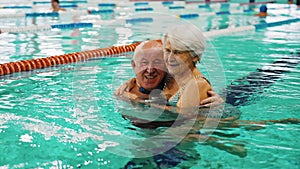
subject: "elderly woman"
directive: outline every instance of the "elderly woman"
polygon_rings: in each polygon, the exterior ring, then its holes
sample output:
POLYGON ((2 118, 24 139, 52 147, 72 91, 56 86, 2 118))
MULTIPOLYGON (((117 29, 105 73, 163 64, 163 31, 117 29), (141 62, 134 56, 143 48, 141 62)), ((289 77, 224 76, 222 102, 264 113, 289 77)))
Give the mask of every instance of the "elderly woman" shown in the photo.
POLYGON ((166 66, 170 74, 174 77, 175 81, 171 82, 173 86, 170 90, 166 89, 165 93, 168 97, 169 102, 178 105, 176 106, 182 108, 193 107, 198 106, 204 99, 208 98, 208 91, 213 90, 209 82, 200 71, 196 68, 196 63, 200 61, 202 54, 206 48, 206 44, 205 39, 201 32, 198 28, 193 25, 186 24, 184 25, 178 25, 171 28, 167 30, 163 37, 162 42, 163 42, 164 58, 166 66))

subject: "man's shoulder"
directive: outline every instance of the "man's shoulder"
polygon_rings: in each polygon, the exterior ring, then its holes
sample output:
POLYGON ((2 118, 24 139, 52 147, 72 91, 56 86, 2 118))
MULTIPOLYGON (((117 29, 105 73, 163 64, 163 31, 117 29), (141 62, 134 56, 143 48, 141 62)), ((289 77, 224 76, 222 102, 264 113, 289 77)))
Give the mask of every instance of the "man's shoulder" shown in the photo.
POLYGON ((136 85, 136 78, 132 78, 130 79, 125 82, 115 91, 115 95, 123 95, 124 92, 130 92, 132 88, 136 85))

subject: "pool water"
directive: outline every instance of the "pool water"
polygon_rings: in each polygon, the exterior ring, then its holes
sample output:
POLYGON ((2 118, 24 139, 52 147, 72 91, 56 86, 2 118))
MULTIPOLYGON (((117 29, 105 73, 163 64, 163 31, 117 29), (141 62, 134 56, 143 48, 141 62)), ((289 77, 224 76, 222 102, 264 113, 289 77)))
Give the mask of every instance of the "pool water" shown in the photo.
MULTIPOLYGON (((135 148, 145 148, 144 141, 162 132, 166 128, 150 129, 143 129, 132 125, 128 119, 124 119, 121 115, 129 111, 139 114, 150 109, 146 108, 136 107, 113 96, 113 92, 124 81, 134 76, 130 63, 130 57, 133 53, 124 53, 112 58, 100 58, 82 63, 58 66, 30 72, 17 73, 1 77, 0 84, 0 143, 0 168, 121 168, 143 166, 143 168, 156 168, 158 164, 171 168, 300 168, 299 157, 300 148, 298 141, 300 133, 298 124, 267 124, 262 130, 248 130, 244 127, 236 128, 217 129, 214 136, 229 149, 233 145, 243 145, 247 152, 246 156, 242 156, 197 141, 183 142, 165 153, 141 159, 133 159, 135 148)), ((159 39, 166 27, 183 22, 189 22, 196 25, 205 32, 226 28, 246 26, 264 21, 292 18, 294 16, 283 16, 279 17, 271 16, 264 19, 255 18, 248 14, 209 16, 183 20, 165 13, 167 9, 160 7, 165 10, 155 12, 136 13, 129 11, 123 13, 99 15, 75 15, 66 12, 59 17, 42 18, 0 18, 4 28, 37 24, 54 24, 82 21, 95 23, 92 28, 87 28, 0 34, 0 63, 51 56, 123 44, 128 44, 138 41, 149 39, 159 39), (123 20, 137 17, 152 17, 154 22, 128 24, 123 20)), ((207 49, 198 68, 202 70, 211 82, 214 89, 219 93, 229 90, 229 86, 241 83, 238 79, 243 79, 262 70, 278 68, 276 62, 288 58, 294 62, 299 63, 300 22, 295 22, 253 31, 245 31, 219 36, 209 37, 207 49)), ((299 64, 287 67, 278 67, 285 70, 270 84, 252 84, 253 90, 243 91, 247 97, 246 101, 235 106, 241 113, 240 119, 257 121, 261 120, 291 118, 299 118, 300 84, 299 76, 300 68, 299 64)), ((146 143, 154 147, 171 144, 169 138, 161 138, 154 142, 146 143)), ((98 3, 92 1, 86 6, 92 6, 98 3)), ((84 6, 78 10, 92 9, 84 6)), ((250 83, 246 79, 243 83, 250 83)), ((189 10, 183 10, 186 14, 189 10)))

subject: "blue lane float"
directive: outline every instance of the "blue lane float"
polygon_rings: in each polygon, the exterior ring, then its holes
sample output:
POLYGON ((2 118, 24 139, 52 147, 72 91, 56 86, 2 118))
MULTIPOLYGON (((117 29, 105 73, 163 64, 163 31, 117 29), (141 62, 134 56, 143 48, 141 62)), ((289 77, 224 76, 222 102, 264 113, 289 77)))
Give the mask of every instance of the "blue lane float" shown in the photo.
POLYGON ((172 1, 164 1, 163 0, 162 5, 171 5, 175 3, 172 1))
POLYGON ((116 4, 114 3, 99 3, 98 6, 101 7, 116 7, 116 4))
MULTIPOLYGON (((82 1, 78 0, 76 1, 60 1, 60 4, 72 4, 83 3, 87 3, 87 1, 83 0, 82 1)), ((50 1, 34 1, 33 3, 34 5, 41 4, 49 4, 52 2, 50 1)))
POLYGON ((71 4, 67 5, 60 5, 61 8, 77 8, 79 6, 76 4, 71 4))
POLYGON ((86 28, 93 27, 93 24, 91 23, 68 23, 70 24, 65 24, 45 25, 36 25, 24 26, 16 27, 6 28, 2 28, 0 29, 0 33, 14 33, 29 32, 46 31, 48 31, 52 29, 71 29, 86 28))
POLYGON ((153 22, 153 18, 134 18, 132 19, 126 19, 126 23, 132 23, 147 22, 153 22))
POLYGON ((69 29, 84 28, 93 27, 93 24, 91 23, 72 23, 68 24, 61 24, 51 25, 51 28, 56 29, 54 28, 59 29, 69 29))
POLYGON ((279 26, 284 24, 288 24, 293 22, 297 22, 300 21, 300 20, 299 18, 295 18, 293 19, 289 19, 281 21, 271 22, 267 23, 267 22, 256 24, 254 25, 256 29, 262 29, 268 27, 279 26))
POLYGON ((58 12, 54 12, 44 13, 34 12, 36 13, 26 13, 25 16, 28 17, 58 17, 59 15, 59 13, 58 12))
POLYGON ((136 2, 135 1, 134 6, 138 6, 149 5, 149 3, 147 2, 136 2))
POLYGON ((135 10, 136 12, 143 11, 153 11, 153 8, 149 7, 145 8, 136 8, 135 10))
POLYGON ((210 8, 210 5, 208 4, 202 4, 198 5, 198 8, 210 8))
POLYGON ((229 11, 220 11, 215 13, 217 14, 215 15, 220 15, 229 14, 227 15, 231 14, 229 11))
POLYGON ((288 7, 279 7, 277 8, 273 7, 275 8, 268 7, 268 10, 274 10, 287 9, 291 9, 291 6, 286 6, 288 7))
POLYGON ((300 20, 300 18, 294 18, 292 19, 287 19, 287 20, 271 22, 267 23, 267 22, 251 25, 238 27, 232 28, 222 29, 216 30, 212 30, 208 32, 204 32, 204 35, 207 37, 213 37, 222 35, 227 34, 235 33, 237 32, 254 31, 259 31, 259 29, 263 29, 269 27, 278 26, 286 24, 289 24, 295 22, 299 22, 300 20))
POLYGON ((240 14, 248 12, 254 12, 251 10, 238 10, 236 11, 221 11, 215 12, 199 13, 188 14, 184 14, 176 15, 180 18, 196 18, 200 16, 217 15, 227 15, 236 14, 240 14))
POLYGON ((191 18, 195 18, 199 17, 199 14, 195 13, 196 14, 182 14, 177 16, 180 18, 187 19, 191 18))
POLYGON ((87 3, 87 0, 74 0, 72 1, 60 1, 60 4, 72 4, 83 3, 87 3))
POLYGON ((243 12, 245 13, 250 12, 254 12, 254 10, 252 9, 244 9, 243 12))
POLYGON ((182 6, 169 6, 169 9, 184 9, 186 7, 182 6))
POLYGON ((34 5, 41 4, 50 4, 52 2, 48 1, 50 2, 46 1, 34 1, 33 3, 34 5))
POLYGON ((33 7, 29 6, 2 6, 4 7, 0 7, 0 8, 5 9, 30 9, 33 7))
POLYGON ((221 3, 220 7, 223 8, 229 8, 230 6, 230 4, 228 3, 221 3))
POLYGON ((115 11, 111 9, 104 9, 102 10, 88 10, 88 14, 105 14, 112 13, 115 11))

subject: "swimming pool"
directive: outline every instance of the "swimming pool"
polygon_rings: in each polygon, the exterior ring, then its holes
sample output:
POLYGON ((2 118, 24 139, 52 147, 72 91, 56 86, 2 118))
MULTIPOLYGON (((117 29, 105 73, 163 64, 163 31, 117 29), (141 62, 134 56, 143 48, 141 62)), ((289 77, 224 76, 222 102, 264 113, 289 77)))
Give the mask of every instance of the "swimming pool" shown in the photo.
MULTIPOLYGON (((0 123, 1 149, 0 166, 4 168, 121 168, 133 161, 126 145, 135 146, 128 137, 144 139, 158 133, 163 129, 153 130, 141 129, 132 125, 129 121, 124 119, 121 115, 126 109, 141 114, 141 110, 132 107, 113 97, 113 92, 120 84, 134 75, 130 65, 130 53, 124 53, 111 58, 98 58, 82 63, 58 66, 30 72, 23 72, 1 77, 0 86, 0 123)), ((299 63, 300 22, 291 22, 261 29, 238 32, 208 37, 209 43, 208 48, 199 67, 209 78, 216 91, 220 93, 230 85, 247 84, 252 81, 243 77, 255 77, 259 78, 260 74, 252 74, 267 70, 286 70, 266 73, 276 80, 270 83, 258 85, 254 83, 244 102, 235 105, 242 112, 241 119, 248 120, 258 120, 292 118, 299 118, 299 73, 300 69, 299 64, 286 66, 281 64, 294 63, 299 63), (288 58, 290 62, 278 62, 288 58), (279 75, 271 76, 273 72, 279 75)), ((157 7, 154 11, 135 12, 120 5, 113 9, 123 11, 119 13, 108 13, 96 15, 82 14, 88 9, 97 9, 97 2, 90 1, 86 4, 79 3, 80 11, 65 12, 58 17, 12 17, 0 19, 5 28, 48 24, 55 25, 64 23, 81 22, 91 22, 94 26, 75 29, 57 29, 15 33, 0 33, 1 63, 51 56, 124 44, 128 44, 147 39, 159 39, 164 28, 173 24, 177 24, 184 20, 163 13, 170 10, 157 3, 152 7, 157 7), (129 23, 125 21, 132 18, 153 18, 144 22, 129 23), (156 13, 157 8, 162 9, 156 13)), ((247 157, 241 157, 209 145, 193 142, 180 145, 171 151, 160 156, 155 160, 175 164, 180 162, 175 168, 285 168, 299 168, 299 124, 267 124, 264 129, 254 131, 243 128, 231 128, 224 130, 216 130, 220 134, 215 136, 221 138, 228 144, 243 144, 247 150, 247 157)), ((186 21, 193 23, 205 32, 215 30, 247 26, 257 23, 290 19, 295 16, 271 16, 265 19, 254 18, 248 13, 229 15, 211 15, 203 17, 187 18, 186 21)), ((171 14, 202 13, 196 9, 178 9, 183 11, 173 10, 171 14)), ((9 9, 2 13, 16 12, 32 12, 31 10, 9 9)), ((147 158, 148 161, 141 159, 140 163, 151 166, 151 158, 147 158)), ((47 5, 37 5, 35 11, 47 5)))

